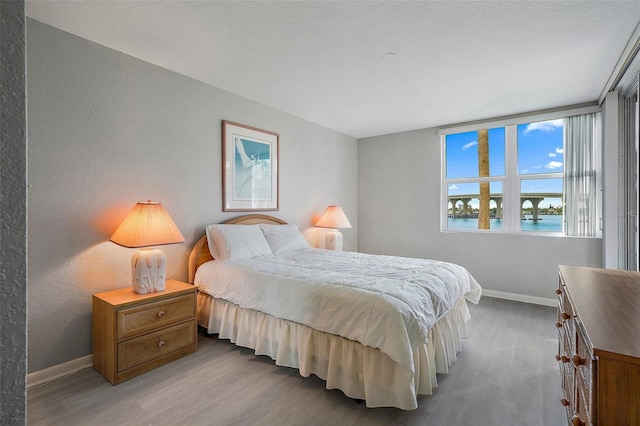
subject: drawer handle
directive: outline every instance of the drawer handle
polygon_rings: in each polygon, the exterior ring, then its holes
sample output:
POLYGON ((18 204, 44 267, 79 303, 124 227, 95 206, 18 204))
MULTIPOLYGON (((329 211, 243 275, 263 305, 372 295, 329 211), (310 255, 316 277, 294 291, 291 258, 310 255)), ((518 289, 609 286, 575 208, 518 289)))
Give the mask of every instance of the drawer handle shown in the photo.
POLYGON ((562 399, 561 400, 561 404, 566 407, 567 406, 570 404, 568 400, 564 398, 562 399))
POLYGON ((163 348, 166 344, 167 343, 163 340, 161 340, 162 341, 159 341, 157 346, 159 347, 157 348, 163 348))
POLYGON ((572 358, 572 360, 573 364, 577 367, 585 364, 586 362, 586 360, 585 359, 580 357, 578 354, 574 354, 572 358))
POLYGON ((555 293, 558 295, 562 294, 562 292, 559 288, 555 290, 555 293))
POLYGON ((565 321, 566 320, 568 319, 572 317, 567 313, 565 312, 562 313, 562 317, 565 321))
POLYGON ((560 361, 561 359, 560 355, 556 355, 555 357, 556 361, 560 361))
POLYGON ((165 316, 165 312, 164 311, 160 311, 157 313, 157 317, 160 319, 164 317, 165 316))
POLYGON ((563 363, 568 363, 571 359, 564 355, 562 355, 561 359, 563 363))
POLYGON ((581 420, 577 414, 572 417, 571 422, 573 426, 585 426, 585 422, 581 420))
POLYGON ((562 327, 562 323, 558 322, 555 323, 557 324, 555 324, 557 328, 561 328, 562 327))

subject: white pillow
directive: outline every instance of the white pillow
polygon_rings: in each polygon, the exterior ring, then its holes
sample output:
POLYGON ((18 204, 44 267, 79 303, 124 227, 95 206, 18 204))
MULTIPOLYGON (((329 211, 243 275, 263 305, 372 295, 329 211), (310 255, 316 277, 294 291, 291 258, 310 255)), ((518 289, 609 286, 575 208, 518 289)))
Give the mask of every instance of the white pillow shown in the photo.
POLYGON ((291 224, 279 225, 275 225, 261 224, 260 227, 270 247, 273 254, 278 254, 302 249, 311 247, 309 244, 296 225, 291 224))
POLYGON ((214 259, 218 260, 222 260, 222 255, 220 249, 219 249, 212 231, 212 227, 218 225, 210 225, 206 227, 207 242, 210 253, 214 259))
POLYGON ((258 225, 245 225, 217 224, 207 226, 206 230, 209 248, 212 255, 215 259, 225 261, 244 259, 273 254, 267 242, 263 233, 258 225))

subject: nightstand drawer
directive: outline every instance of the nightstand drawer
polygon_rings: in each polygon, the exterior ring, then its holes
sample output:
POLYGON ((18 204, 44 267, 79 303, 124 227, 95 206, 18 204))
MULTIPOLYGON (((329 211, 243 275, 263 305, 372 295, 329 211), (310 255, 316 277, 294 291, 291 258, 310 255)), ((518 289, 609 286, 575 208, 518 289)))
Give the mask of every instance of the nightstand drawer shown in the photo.
POLYGON ((196 337, 196 327, 194 320, 180 324, 135 338, 118 344, 118 373, 155 359, 187 346, 194 345, 196 337))
POLYGON ((117 339, 120 340, 126 338, 131 337, 188 319, 193 318, 195 314, 195 294, 190 294, 161 301, 121 310, 117 314, 117 339))

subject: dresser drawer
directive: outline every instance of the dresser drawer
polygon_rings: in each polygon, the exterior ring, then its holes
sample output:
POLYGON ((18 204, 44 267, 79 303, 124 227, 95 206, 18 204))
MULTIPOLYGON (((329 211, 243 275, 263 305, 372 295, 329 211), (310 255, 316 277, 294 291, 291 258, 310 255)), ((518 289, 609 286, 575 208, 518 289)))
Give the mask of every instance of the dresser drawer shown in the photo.
POLYGON ((592 406, 591 402, 592 398, 591 387, 582 381, 579 374, 576 381, 576 408, 575 406, 574 416, 577 416, 584 425, 589 426, 593 425, 594 418, 592 415, 592 406))
POLYGON ((117 339, 119 340, 131 337, 185 320, 192 318, 195 314, 195 294, 191 294, 147 304, 140 306, 120 310, 117 314, 117 339))
POLYGON ((566 291, 562 295, 562 311, 560 314, 564 321, 563 326, 565 333, 570 337, 569 341, 570 345, 568 348, 570 351, 570 357, 576 350, 576 343, 575 339, 576 327, 576 321, 574 312, 566 291))
POLYGON ((120 372, 152 360, 177 350, 194 344, 196 337, 196 327, 194 320, 180 324, 123 342, 118 344, 118 371, 120 372))
POLYGON ((556 326, 559 330, 559 332, 562 332, 562 328, 563 326, 564 320, 562 316, 562 312, 565 310, 562 307, 560 300, 557 306, 557 319, 556 326))
POLYGON ((565 290, 561 278, 559 281, 558 287, 555 291, 558 297, 558 301, 560 306, 560 310, 563 311, 564 309, 564 294, 565 290))
POLYGON ((562 387, 563 393, 563 399, 567 401, 570 405, 570 409, 573 410, 575 409, 576 394, 575 383, 575 369, 570 361, 565 363, 561 362, 560 370, 561 370, 562 387))
POLYGON ((587 387, 591 387, 592 374, 591 373, 593 357, 591 348, 589 346, 582 326, 579 323, 576 329, 576 350, 574 355, 577 355, 573 361, 577 372, 582 378, 587 387))

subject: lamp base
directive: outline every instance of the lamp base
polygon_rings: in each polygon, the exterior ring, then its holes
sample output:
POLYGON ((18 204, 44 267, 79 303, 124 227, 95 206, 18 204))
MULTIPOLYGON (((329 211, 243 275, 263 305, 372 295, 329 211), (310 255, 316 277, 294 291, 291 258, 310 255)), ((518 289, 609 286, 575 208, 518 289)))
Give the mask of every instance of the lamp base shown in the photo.
POLYGON ((134 253, 131 260, 132 274, 132 283, 133 291, 139 294, 144 294, 161 291, 165 290, 165 270, 166 260, 165 256, 161 250, 153 248, 152 249, 144 248, 134 253))
POLYGON ((325 249, 332 250, 343 251, 343 236, 338 229, 329 229, 325 236, 325 249))

